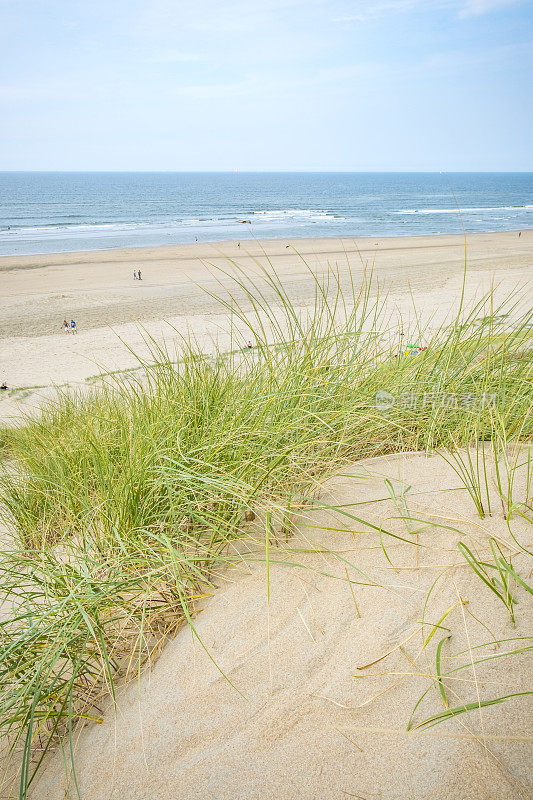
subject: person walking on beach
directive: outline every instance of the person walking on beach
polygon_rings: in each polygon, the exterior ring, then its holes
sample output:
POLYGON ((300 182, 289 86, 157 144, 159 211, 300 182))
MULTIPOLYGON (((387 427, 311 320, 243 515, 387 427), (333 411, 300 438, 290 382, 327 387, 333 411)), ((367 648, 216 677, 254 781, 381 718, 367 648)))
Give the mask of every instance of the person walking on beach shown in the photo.
POLYGON ((77 330, 76 323, 72 318, 71 321, 70 325, 72 334, 77 334, 77 330))
POLYGON ((65 319, 63 323, 63 329, 66 334, 68 334, 70 331, 70 327, 68 321, 65 319))
POLYGON ((138 280, 142 280, 141 272, 140 268, 137 272, 137 274, 138 280))
POLYGON ((133 279, 136 280, 137 278, 137 273, 134 269, 133 274, 133 279))

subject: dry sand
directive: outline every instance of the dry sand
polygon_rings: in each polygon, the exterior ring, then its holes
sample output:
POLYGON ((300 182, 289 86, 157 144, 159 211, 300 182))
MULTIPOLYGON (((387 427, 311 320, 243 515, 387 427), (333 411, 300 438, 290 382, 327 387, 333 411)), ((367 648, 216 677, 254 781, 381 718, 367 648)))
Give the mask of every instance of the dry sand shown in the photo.
MULTIPOLYGON (((412 313, 411 291, 420 313, 442 319, 458 301, 464 264, 464 242, 462 236, 447 235, 404 238, 322 239, 287 241, 241 242, 241 247, 231 242, 0 258, 0 376, 15 392, 0 394, 0 422, 8 423, 18 417, 21 408, 28 410, 53 393, 53 385, 84 385, 87 379, 101 371, 129 369, 137 364, 124 342, 143 355, 146 351, 140 326, 158 339, 165 338, 171 347, 189 327, 207 348, 214 337, 224 342, 221 332, 225 327, 223 310, 204 290, 219 291, 219 281, 228 286, 230 281, 212 266, 232 269, 229 259, 234 259, 248 275, 259 272, 258 263, 270 268, 263 249, 274 264, 295 305, 311 303, 314 288, 303 260, 318 274, 337 263, 343 283, 348 284, 347 258, 357 282, 362 280, 364 271, 375 264, 375 276, 389 293, 389 306, 407 319, 412 313), (66 336, 60 327, 64 318, 77 320, 79 331, 78 336, 66 336), (143 281, 133 281, 132 272, 141 267, 143 281)), ((493 283, 501 283, 500 296, 526 284, 533 260, 533 231, 523 231, 520 238, 517 232, 468 235, 468 297, 488 291, 493 283)))
MULTIPOLYGON (((522 573, 527 563, 511 540, 498 502, 494 517, 481 521, 450 467, 438 456, 411 454, 363 461, 324 486, 323 499, 400 536, 410 538, 383 481, 389 477, 398 495, 410 485, 406 503, 411 515, 458 530, 427 526, 419 535, 418 558, 412 545, 384 536, 390 563, 381 550, 379 533, 338 513, 320 510, 301 523, 287 547, 271 551, 270 600, 267 604, 265 564, 259 560, 231 570, 195 622, 205 648, 237 689, 228 684, 189 629, 183 627, 150 671, 119 693, 116 718, 109 710, 102 724, 84 728, 77 743, 77 777, 81 800, 346 800, 517 800, 532 796, 530 697, 513 698, 500 705, 479 709, 424 731, 406 732, 407 723, 420 694, 432 687, 413 717, 416 722, 445 709, 435 683, 435 646, 450 630, 451 636, 442 646, 443 670, 462 663, 469 667, 444 680, 451 706, 531 689, 524 655, 492 660, 470 667, 470 659, 501 654, 518 642, 495 644, 493 640, 527 635, 531 619, 532 597, 519 588, 516 629, 499 599, 478 579, 456 549, 459 538, 487 555, 489 535, 514 552, 513 564, 522 573), (442 625, 424 651, 421 644, 438 621, 442 625), (279 565, 279 560, 299 563, 303 567, 279 565), (425 609, 428 591, 439 578, 425 609), (489 646, 476 650, 468 649, 488 642, 489 646)), ((77 797, 73 786, 67 787, 60 753, 52 755, 31 796, 33 800, 60 800, 77 797)), ((517 518, 511 528, 525 546, 532 546, 532 525, 517 518)))

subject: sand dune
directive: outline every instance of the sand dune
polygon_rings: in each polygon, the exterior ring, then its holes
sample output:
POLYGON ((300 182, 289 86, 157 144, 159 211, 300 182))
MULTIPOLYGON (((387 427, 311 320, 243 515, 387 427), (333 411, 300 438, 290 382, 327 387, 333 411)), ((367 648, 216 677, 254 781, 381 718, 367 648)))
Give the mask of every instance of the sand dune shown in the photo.
MULTIPOLYGON (((436 643, 451 632, 442 649, 444 670, 463 663, 467 668, 444 680, 450 706, 527 689, 527 666, 522 655, 486 661, 469 668, 472 658, 499 655, 515 643, 494 644, 494 640, 525 636, 532 605, 526 590, 517 593, 517 628, 512 626, 505 608, 473 572, 456 549, 458 538, 486 554, 489 535, 511 545, 515 567, 523 566, 500 511, 482 521, 450 468, 440 457, 415 454, 374 459, 357 464, 324 486, 321 499, 402 537, 411 538, 383 480, 389 478, 398 496, 410 485, 406 498, 410 515, 432 522, 418 534, 419 549, 384 534, 388 562, 378 532, 335 511, 309 511, 288 545, 271 550, 270 603, 266 596, 266 566, 259 554, 219 578, 220 587, 195 622, 209 656, 187 627, 168 645, 152 670, 120 692, 116 716, 109 709, 102 724, 84 728, 77 743, 77 778, 82 800, 190 800, 212 798, 219 800, 319 800, 354 797, 369 800, 512 800, 532 796, 530 698, 513 698, 500 705, 470 712, 426 730, 405 731, 419 695, 431 688, 414 715, 415 724, 445 708, 434 681, 436 643), (453 607, 425 650, 421 645, 449 607, 453 607), (235 687, 223 678, 210 656, 235 687), (439 577, 426 605, 428 591, 439 577)), ((66 788, 61 755, 53 755, 31 794, 33 800, 53 800, 77 796, 72 783, 66 788)), ((516 518, 511 528, 524 544, 531 544, 531 524, 516 518)))

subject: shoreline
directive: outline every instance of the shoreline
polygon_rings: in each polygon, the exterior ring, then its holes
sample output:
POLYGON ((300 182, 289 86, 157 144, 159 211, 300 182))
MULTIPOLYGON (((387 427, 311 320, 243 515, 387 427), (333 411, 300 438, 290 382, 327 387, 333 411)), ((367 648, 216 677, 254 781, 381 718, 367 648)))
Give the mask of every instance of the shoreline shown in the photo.
POLYGON ((169 254, 177 250, 188 251, 185 257, 190 258, 193 254, 200 255, 199 251, 205 248, 221 250, 224 246, 235 247, 237 242, 241 242, 241 248, 244 253, 252 246, 263 246, 268 250, 274 243, 285 244, 301 243, 305 245, 311 243, 348 243, 362 242, 364 247, 353 248, 353 252, 368 249, 363 244, 372 242, 397 242, 402 244, 396 248, 386 247, 381 249, 403 249, 410 242, 420 242, 422 247, 427 242, 435 246, 433 239, 442 241, 444 246, 454 243, 447 240, 457 240, 464 243, 464 239, 481 239, 489 237, 502 237, 532 233, 533 228, 518 228, 502 231, 469 232, 384 236, 360 236, 280 237, 271 237, 211 240, 197 242, 120 247, 100 248, 85 250, 76 249, 49 253, 26 253, 7 255, 0 255, 0 272, 16 269, 33 269, 45 266, 48 260, 52 264, 68 263, 72 265, 94 262, 104 254, 114 255, 105 261, 122 261, 131 258, 142 258, 143 253, 156 251, 160 254, 169 254), (37 263, 23 263, 30 260, 37 263), (78 256, 76 262, 71 259, 78 256), (189 253, 190 248, 194 253, 189 253))

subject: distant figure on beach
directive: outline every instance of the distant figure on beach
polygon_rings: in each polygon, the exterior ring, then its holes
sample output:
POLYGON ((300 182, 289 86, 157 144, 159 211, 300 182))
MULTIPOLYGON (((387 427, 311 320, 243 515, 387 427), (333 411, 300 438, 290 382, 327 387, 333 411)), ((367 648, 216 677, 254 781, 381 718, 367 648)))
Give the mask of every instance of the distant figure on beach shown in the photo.
POLYGON ((141 272, 140 268, 137 273, 138 280, 142 280, 141 272))
POLYGON ((7 390, 8 388, 6 381, 3 381, 1 385, 0 386, 0 390, 7 390))
POLYGON ((72 318, 70 325, 72 334, 77 334, 77 330, 76 323, 72 318))
POLYGON ((195 241, 197 244, 198 240, 198 238, 196 235, 195 237, 195 241))
POLYGON ((253 345, 251 341, 249 340, 246 345, 247 349, 253 349, 253 345))
POLYGON ((70 331, 70 327, 68 321, 65 319, 63 323, 63 328, 64 332, 68 334, 70 331))
POLYGON ((240 242, 238 242, 237 245, 238 248, 240 248, 240 242))
POLYGON ((519 239, 521 236, 521 230, 518 235, 519 235, 519 239))
POLYGON ((137 273, 134 269, 133 274, 133 279, 136 280, 137 278, 137 273))

